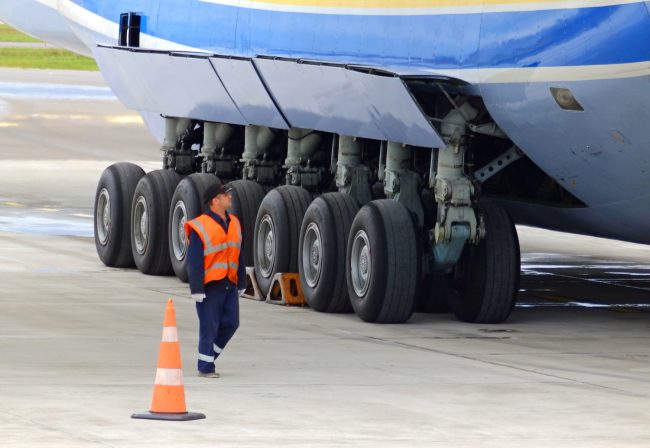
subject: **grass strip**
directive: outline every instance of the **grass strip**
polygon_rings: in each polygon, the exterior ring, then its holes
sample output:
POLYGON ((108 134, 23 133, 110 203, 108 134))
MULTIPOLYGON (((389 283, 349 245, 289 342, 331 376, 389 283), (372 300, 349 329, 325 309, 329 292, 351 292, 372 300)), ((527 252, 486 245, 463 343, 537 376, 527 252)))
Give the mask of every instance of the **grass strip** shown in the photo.
POLYGON ((99 70, 93 59, 75 54, 66 50, 59 49, 37 48, 0 48, 0 66, 4 67, 25 68, 48 69, 86 70, 88 71, 99 70))
POLYGON ((41 41, 32 37, 22 33, 19 31, 12 28, 8 25, 4 24, 0 24, 0 42, 36 43, 41 41))

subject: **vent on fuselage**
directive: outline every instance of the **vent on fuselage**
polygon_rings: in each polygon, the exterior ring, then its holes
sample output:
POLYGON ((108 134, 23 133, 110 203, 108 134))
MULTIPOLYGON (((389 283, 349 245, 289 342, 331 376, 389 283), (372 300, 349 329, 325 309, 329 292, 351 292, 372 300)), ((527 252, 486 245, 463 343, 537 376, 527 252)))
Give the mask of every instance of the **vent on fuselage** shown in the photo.
POLYGON ((141 14, 131 12, 127 13, 120 14, 119 41, 119 46, 140 47, 140 35, 142 23, 142 18, 141 14))

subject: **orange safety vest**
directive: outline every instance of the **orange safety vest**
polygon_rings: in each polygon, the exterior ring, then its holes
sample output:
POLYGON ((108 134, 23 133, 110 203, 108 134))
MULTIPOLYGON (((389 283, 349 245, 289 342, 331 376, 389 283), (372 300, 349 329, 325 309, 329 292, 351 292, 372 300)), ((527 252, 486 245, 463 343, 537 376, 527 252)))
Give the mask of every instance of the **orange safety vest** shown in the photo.
POLYGON ((190 229, 194 230, 202 240, 204 251, 204 284, 214 281, 223 280, 226 276, 236 286, 238 282, 238 267, 242 238, 240 222, 234 215, 229 214, 230 220, 227 234, 221 225, 208 215, 203 214, 193 220, 186 222, 184 227, 186 235, 189 241, 190 229))

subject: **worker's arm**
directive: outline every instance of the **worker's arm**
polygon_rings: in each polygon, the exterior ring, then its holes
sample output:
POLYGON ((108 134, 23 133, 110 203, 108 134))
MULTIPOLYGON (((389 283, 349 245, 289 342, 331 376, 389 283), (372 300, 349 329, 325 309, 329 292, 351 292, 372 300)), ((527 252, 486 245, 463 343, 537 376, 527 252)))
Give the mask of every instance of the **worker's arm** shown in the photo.
POLYGON ((193 299, 200 301, 205 297, 204 282, 204 266, 203 243, 197 233, 193 229, 190 232, 189 244, 187 252, 188 262, 188 273, 190 292, 193 299))

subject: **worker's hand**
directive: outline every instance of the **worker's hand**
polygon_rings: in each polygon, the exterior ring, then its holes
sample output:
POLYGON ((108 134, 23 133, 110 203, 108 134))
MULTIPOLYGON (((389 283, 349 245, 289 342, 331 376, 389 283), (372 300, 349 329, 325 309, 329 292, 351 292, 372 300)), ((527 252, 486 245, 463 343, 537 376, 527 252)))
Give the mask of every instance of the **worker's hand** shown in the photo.
POLYGON ((198 293, 196 294, 191 294, 191 298, 197 302, 201 302, 204 300, 205 296, 206 295, 202 293, 198 293))
POLYGON ((245 293, 245 289, 240 289, 238 290, 239 296, 239 297, 243 297, 241 296, 245 293))

